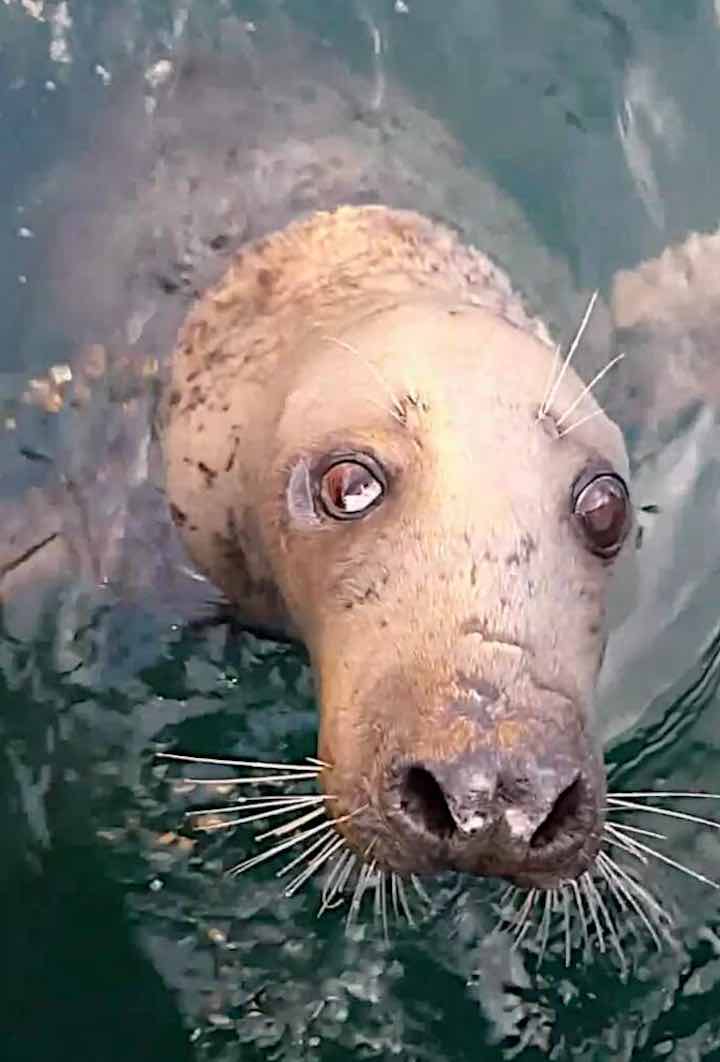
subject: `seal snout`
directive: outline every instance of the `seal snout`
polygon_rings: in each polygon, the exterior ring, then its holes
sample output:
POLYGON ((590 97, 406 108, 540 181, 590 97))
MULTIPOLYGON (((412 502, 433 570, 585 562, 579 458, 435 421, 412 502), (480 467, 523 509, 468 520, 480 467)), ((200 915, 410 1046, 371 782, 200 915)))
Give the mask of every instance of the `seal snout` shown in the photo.
POLYGON ((594 784, 592 773, 567 760, 553 764, 519 760, 502 762, 495 749, 485 749, 452 762, 417 762, 395 769, 389 788, 390 816, 397 838, 421 868, 436 871, 454 869, 481 876, 507 877, 526 885, 552 886, 562 879, 575 878, 589 866, 596 854, 601 784, 594 784))

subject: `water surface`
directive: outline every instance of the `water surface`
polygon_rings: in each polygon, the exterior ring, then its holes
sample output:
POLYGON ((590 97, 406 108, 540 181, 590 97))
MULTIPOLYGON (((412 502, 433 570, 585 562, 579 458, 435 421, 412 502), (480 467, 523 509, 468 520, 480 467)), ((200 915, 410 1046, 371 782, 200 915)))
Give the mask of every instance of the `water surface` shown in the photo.
MULTIPOLYGON (((138 593, 123 601, 99 581, 90 557, 77 579, 4 614, 0 650, 0 790, 2 794, 2 1057, 6 1059, 415 1059, 692 1059, 720 1057, 720 923, 717 891, 653 861, 643 877, 677 917, 676 941, 658 954, 646 934, 627 935, 628 975, 598 950, 566 969, 559 932, 538 972, 532 955, 488 936, 491 891, 478 884, 441 883, 422 928, 397 927, 387 947, 368 918, 348 937, 338 911, 316 920, 317 887, 286 899, 270 867, 229 882, 222 869, 253 850, 251 834, 193 836, 178 830, 192 794, 152 766, 154 748, 171 745, 205 753, 291 761, 314 752, 316 714, 303 656, 219 624, 189 628, 170 594, 161 609, 138 593)), ((242 26, 249 49, 266 19, 286 14, 371 86, 358 111, 379 115, 395 82, 460 140, 464 160, 523 214, 521 228, 579 293, 598 287, 607 300, 618 270, 634 268, 692 232, 713 233, 718 219, 720 15, 710 0, 558 0, 532 5, 499 0, 379 2, 131 2, 7 0, 0 8, 0 197, 4 254, 0 258, 0 450, 3 504, 31 485, 45 490, 62 478, 91 488, 101 528, 118 519, 118 470, 142 478, 142 448, 128 443, 127 416, 146 425, 154 378, 139 392, 121 366, 94 388, 90 411, 23 402, 29 379, 75 359, 90 342, 132 350, 154 332, 144 318, 116 319, 128 304, 111 267, 123 258, 117 229, 108 228, 106 264, 80 285, 85 223, 97 225, 116 173, 131 166, 129 152, 96 169, 98 143, 134 144, 140 153, 146 126, 112 127, 116 86, 144 77, 149 107, 167 64, 191 49, 218 46, 230 23, 242 26), (96 480, 104 461, 117 471, 107 485, 96 480)), ((719 789, 720 429, 717 412, 720 365, 706 330, 686 332, 683 352, 669 329, 630 349, 615 397, 632 452, 637 499, 660 510, 645 517, 636 606, 610 640, 600 705, 614 789, 719 789), (674 367, 681 353, 692 370, 679 388, 674 367)), ((720 878, 720 843, 712 830, 667 820, 665 851, 711 878, 720 878)), ((691 291, 712 290, 708 265, 686 279, 691 291)), ((484 205, 461 204, 464 225, 478 225, 484 205)), ((566 339, 575 303, 556 312, 566 339)), ((532 286, 535 254, 516 260, 532 286)), ((130 216, 131 198, 111 201, 118 216, 130 216)), ((712 817, 706 804, 681 806, 712 817)))

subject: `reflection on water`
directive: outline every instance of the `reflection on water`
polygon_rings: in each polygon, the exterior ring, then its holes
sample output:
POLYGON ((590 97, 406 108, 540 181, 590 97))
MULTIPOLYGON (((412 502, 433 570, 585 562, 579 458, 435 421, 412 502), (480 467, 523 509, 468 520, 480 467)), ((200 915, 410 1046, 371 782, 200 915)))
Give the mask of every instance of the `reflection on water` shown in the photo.
MULTIPOLYGON (((179 827, 193 794, 151 761, 158 746, 294 762, 314 752, 315 718, 307 671, 298 653, 206 621, 216 595, 169 550, 151 419, 172 332, 198 287, 221 268, 232 242, 284 222, 287 206, 272 180, 260 215, 243 210, 246 193, 223 164, 250 79, 272 104, 254 135, 269 164, 280 165, 310 128, 354 141, 358 170, 327 187, 317 173, 304 207, 359 186, 369 198, 379 180, 395 199, 446 217, 502 261, 565 338, 589 289, 599 285, 604 302, 583 355, 588 373, 617 346, 628 355, 603 396, 628 433, 638 502, 658 509, 645 515, 636 605, 610 639, 600 704, 614 789, 717 790, 720 439, 714 240, 684 240, 717 228, 718 17, 712 3, 557 2, 534 5, 329 0, 289 4, 297 28, 324 38, 311 60, 299 45, 276 60, 262 47, 267 20, 282 20, 282 3, 7 2, 0 6, 0 170, 6 253, 0 257, 2 571, 21 590, 3 609, 0 781, 4 810, 3 870, 6 1058, 279 1058, 392 1057, 427 1059, 501 1058, 707 1058, 720 1047, 717 896, 712 890, 652 861, 644 877, 677 916, 676 943, 657 954, 645 934, 627 938, 631 975, 621 979, 611 956, 597 954, 566 970, 559 930, 539 971, 530 955, 492 937, 491 890, 442 882, 419 932, 400 924, 387 948, 366 920, 348 937, 335 910, 316 920, 317 885, 286 898, 268 867, 229 882, 222 869, 254 850, 251 832, 194 834, 179 827), (174 63, 189 53, 202 54, 197 94, 172 96, 174 63), (54 577, 22 585, 24 549, 54 577), (300 74, 312 91, 295 100, 288 88, 300 74)), ((667 835, 663 850, 710 877, 720 875, 718 835, 685 820, 629 820, 667 835)))

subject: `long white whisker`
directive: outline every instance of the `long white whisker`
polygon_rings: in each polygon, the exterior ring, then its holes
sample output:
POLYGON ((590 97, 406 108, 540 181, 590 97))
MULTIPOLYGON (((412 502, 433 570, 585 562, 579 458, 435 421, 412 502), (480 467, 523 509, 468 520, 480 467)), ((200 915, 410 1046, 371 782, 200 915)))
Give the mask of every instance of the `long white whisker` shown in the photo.
POLYGON ((285 896, 290 897, 336 853, 346 842, 344 838, 341 836, 334 839, 331 839, 315 858, 311 860, 307 867, 299 874, 285 887, 284 892, 285 896))
POLYGON ((623 832, 646 836, 661 840, 668 840, 667 836, 660 833, 631 825, 623 823, 617 823, 613 822, 612 824, 616 830, 623 832))
POLYGON ((553 357, 550 368, 542 401, 537 414, 537 419, 541 420, 547 415, 548 409, 548 400, 555 376, 560 355, 561 345, 556 343, 554 350, 553 357))
POLYGON ((334 845, 338 836, 326 836, 322 833, 320 837, 294 857, 285 865, 275 872, 275 877, 280 878, 288 874, 296 867, 306 860, 321 847, 326 846, 334 845))
POLYGON ((275 845, 267 851, 245 860, 228 871, 229 876, 237 876, 272 858, 291 847, 298 844, 321 831, 330 832, 335 824, 331 822, 323 822, 306 831, 279 844, 275 845))
POLYGON ((570 884, 574 894, 579 914, 582 929, 582 933, 585 947, 588 952, 591 950, 590 945, 590 941, 587 922, 582 897, 582 892, 576 880, 572 880, 570 884))
POLYGON ((720 800, 720 794, 704 792, 674 791, 630 791, 628 792, 608 792, 607 795, 608 800, 620 800, 657 797, 662 798, 686 798, 716 800, 720 800))
POLYGON ((390 878, 391 890, 391 899, 393 910, 394 918, 396 922, 399 921, 400 916, 398 898, 398 887, 397 889, 398 875, 393 871, 390 878))
POLYGON ((317 918, 321 915, 334 900, 338 887, 338 881, 342 874, 344 869, 353 858, 354 854, 351 849, 347 848, 341 852, 328 874, 323 886, 321 897, 321 903, 317 918))
MULTIPOLYGON (((720 889, 720 884, 697 871, 678 862, 639 841, 628 839, 628 843, 632 846, 637 848, 641 851, 681 872, 694 879, 715 889, 720 889)), ((608 825, 607 828, 609 832, 612 832, 613 827, 608 825)))
MULTIPOLYGON (((261 810, 249 815, 217 822, 211 822, 206 824, 201 821, 204 815, 210 814, 202 811, 189 814, 201 820, 193 823, 193 828, 207 832, 211 832, 224 829, 228 829, 243 824, 249 824, 294 812, 308 805, 294 805, 269 811, 261 810)), ((283 834, 305 822, 327 813, 325 807, 316 808, 310 815, 305 815, 289 824, 287 829, 282 829, 283 834)), ((276 831, 272 831, 258 835, 257 839, 260 840, 272 835, 276 831)))
POLYGON ((384 939, 387 944, 389 942, 387 908, 387 873, 381 870, 376 887, 376 895, 379 899, 380 913, 384 939))
POLYGON ((272 837, 281 837, 286 835, 303 826, 307 823, 321 816, 327 816, 327 810, 323 807, 315 808, 309 812, 295 819, 257 835, 256 840, 260 842, 272 837))
POLYGON ((579 884, 584 894, 590 915, 594 925, 598 941, 600 951, 604 954, 606 950, 605 940, 597 912, 597 907, 594 896, 590 889, 591 876, 587 873, 582 875, 579 880, 579 884))
POLYGON ((562 431, 558 433, 557 438, 563 438, 578 428, 583 424, 596 417, 604 413, 604 409, 596 409, 596 410, 582 417, 578 420, 574 422, 562 431))
POLYGON ((421 902, 423 903, 428 907, 432 907, 432 900, 419 879, 415 874, 410 874, 410 880, 412 885, 421 902))
POLYGON ((517 949, 532 925, 531 918, 532 910, 534 906, 539 889, 533 888, 528 892, 525 900, 518 914, 519 923, 514 936, 513 947, 517 949))
POLYGON ((414 929, 416 925, 407 897, 404 880, 396 875, 398 895, 401 907, 409 926, 414 929))
POLYGON ((584 314, 556 380, 546 401, 544 413, 547 413, 551 407, 566 372, 578 347, 586 328, 595 305, 598 295, 597 289, 590 298, 584 314))
POLYGON ((229 876, 236 876, 272 858, 296 844, 298 844, 322 831, 330 832, 339 824, 350 819, 356 814, 363 810, 365 806, 363 806, 335 820, 323 822, 291 838, 271 847, 268 851, 261 853, 242 862, 228 871, 229 876))
MULTIPOLYGON (((167 753, 157 753, 155 757, 174 761, 207 765, 232 766, 246 768, 254 768, 262 770, 280 770, 284 772, 297 772, 310 773, 311 765, 315 761, 309 758, 307 762, 301 765, 261 761, 254 761, 230 758, 226 759, 207 757, 202 757, 183 754, 167 753)), ((312 770, 313 775, 321 774, 321 768, 312 770)))
POLYGON ((620 960, 621 966, 624 970, 627 965, 626 959, 615 924, 594 881, 589 876, 588 883, 588 889, 591 891, 608 928, 611 940, 620 960))
POLYGON ((563 913, 564 927, 565 957, 565 965, 568 969, 571 964, 571 942, 570 919, 570 911, 568 893, 564 886, 562 888, 563 913))
POLYGON ((617 830, 613 831, 611 824, 606 822, 603 827, 603 839, 608 843, 617 846, 647 866, 648 862, 647 857, 637 850, 631 837, 624 838, 617 830))
POLYGON ((239 811, 260 811, 267 807, 268 811, 283 808, 289 810, 311 804, 319 804, 330 798, 323 795, 309 794, 302 796, 252 797, 242 798, 234 804, 210 808, 203 808, 191 809, 185 812, 185 816, 189 817, 206 814, 214 814, 229 813, 239 811))
POLYGON ((323 890, 321 903, 317 917, 321 917, 327 909, 340 905, 343 901, 342 895, 353 870, 358 860, 357 855, 349 849, 341 855, 337 864, 327 881, 323 890))
POLYGON ((497 901, 497 905, 501 910, 505 905, 505 904, 509 897, 514 895, 518 891, 516 885, 508 884, 501 894, 497 901))
POLYGON ((364 863, 360 870, 356 884, 346 922, 346 930, 349 931, 355 922, 358 914, 363 897, 375 868, 375 860, 369 863, 364 863))
POLYGON ((669 912, 665 909, 646 887, 640 883, 628 872, 624 869, 607 853, 600 852, 598 856, 598 861, 603 863, 607 867, 612 868, 613 872, 623 880, 634 894, 638 895, 652 912, 657 916, 659 925, 664 918, 671 926, 674 920, 669 912))
MULTIPOLYGON (((661 943, 659 935, 651 920, 641 906, 630 888, 629 883, 637 884, 606 854, 600 853, 598 857, 598 865, 601 871, 606 877, 620 904, 623 896, 638 915, 653 939, 657 949, 661 951, 661 943)), ((646 891, 640 889, 640 896, 646 891)))
POLYGON ((674 819, 685 821, 715 829, 720 831, 720 822, 691 814, 668 809, 639 804, 632 801, 621 800, 617 798, 610 798, 607 802, 613 806, 607 810, 628 810, 654 814, 674 819))
POLYGON ((403 425, 405 424, 403 407, 390 386, 383 376, 370 360, 366 357, 353 345, 336 337, 324 334, 321 339, 334 344, 354 355, 367 369, 385 393, 390 400, 391 406, 388 412, 403 425))
POLYGON ((582 401, 593 389, 598 382, 619 362, 626 356, 622 353, 614 357, 602 370, 601 369, 585 387, 562 415, 556 421, 556 426, 559 427, 582 401))
POLYGON ((319 772, 311 772, 304 773, 284 774, 273 775, 220 778, 184 777, 175 780, 194 785, 229 786, 244 785, 267 786, 276 784, 280 782, 297 782, 317 779, 319 772))
POLYGON ((536 968, 539 969, 545 954, 548 943, 553 899, 552 892, 547 889, 545 896, 543 912, 536 936, 536 939, 540 938, 540 948, 536 968))

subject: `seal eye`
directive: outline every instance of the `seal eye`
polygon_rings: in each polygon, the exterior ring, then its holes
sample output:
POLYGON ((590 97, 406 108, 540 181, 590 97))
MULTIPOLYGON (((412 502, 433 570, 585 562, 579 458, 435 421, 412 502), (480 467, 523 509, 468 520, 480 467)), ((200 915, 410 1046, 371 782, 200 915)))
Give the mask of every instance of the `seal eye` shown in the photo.
POLYGON ((330 466, 323 474, 320 489, 320 499, 323 507, 328 515, 336 519, 343 520, 358 518, 378 503, 384 493, 384 483, 363 463, 352 460, 342 460, 330 466))
POLYGON ((575 496, 573 506, 573 514, 591 549, 597 555, 608 558, 614 556, 621 548, 631 524, 631 507, 627 487, 619 476, 612 474, 599 474, 582 486, 575 496))

